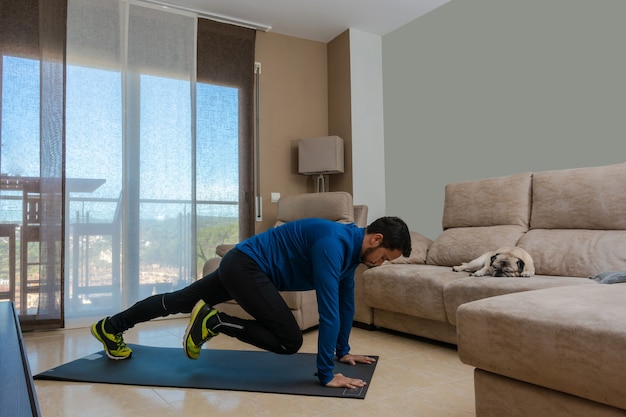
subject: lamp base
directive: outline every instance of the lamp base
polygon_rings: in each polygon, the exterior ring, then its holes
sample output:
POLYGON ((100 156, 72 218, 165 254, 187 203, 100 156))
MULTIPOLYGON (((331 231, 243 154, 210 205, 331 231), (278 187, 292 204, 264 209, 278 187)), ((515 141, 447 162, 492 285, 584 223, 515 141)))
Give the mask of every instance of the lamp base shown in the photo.
POLYGON ((322 192, 326 192, 325 182, 325 178, 323 174, 319 173, 316 179, 316 191, 317 193, 322 192), (321 184, 321 192, 320 189, 320 182, 321 184))

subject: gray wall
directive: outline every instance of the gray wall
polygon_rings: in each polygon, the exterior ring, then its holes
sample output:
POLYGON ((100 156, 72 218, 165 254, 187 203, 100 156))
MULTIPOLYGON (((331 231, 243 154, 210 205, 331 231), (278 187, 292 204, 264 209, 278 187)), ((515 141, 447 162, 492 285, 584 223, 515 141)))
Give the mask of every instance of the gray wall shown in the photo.
POLYGON ((387 214, 402 216, 412 229, 434 239, 440 234, 445 183, 499 176, 522 172, 602 165, 626 161, 626 0, 453 0, 447 4, 383 37, 383 70, 387 214))

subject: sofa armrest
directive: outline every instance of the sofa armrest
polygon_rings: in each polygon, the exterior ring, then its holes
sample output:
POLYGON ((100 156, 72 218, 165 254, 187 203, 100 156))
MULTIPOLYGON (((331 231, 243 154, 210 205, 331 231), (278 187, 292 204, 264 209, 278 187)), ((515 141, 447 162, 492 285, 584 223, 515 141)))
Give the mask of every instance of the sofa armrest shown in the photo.
POLYGON ((354 205, 354 222, 357 226, 362 227, 366 227, 368 224, 368 206, 366 205, 354 205))
POLYGON ((230 250, 234 247, 235 247, 235 244, 221 244, 216 247, 216 255, 220 257, 222 257, 230 250))
POLYGON ((221 258, 211 258, 204 262, 203 268, 202 275, 205 276, 213 272, 218 268, 221 261, 221 258))

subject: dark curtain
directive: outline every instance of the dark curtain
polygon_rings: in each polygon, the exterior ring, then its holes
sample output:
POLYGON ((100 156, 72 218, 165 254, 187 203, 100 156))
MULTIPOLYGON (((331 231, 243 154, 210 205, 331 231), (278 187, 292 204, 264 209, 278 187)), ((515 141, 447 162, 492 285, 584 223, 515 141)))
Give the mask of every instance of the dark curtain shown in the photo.
POLYGON ((242 240, 254 234, 254 155, 254 61, 256 30, 249 29, 199 18, 198 22, 197 47, 197 81, 202 82, 239 88, 239 181, 240 185, 239 202, 239 235, 242 240))
POLYGON ((40 171, 38 176, 25 182, 17 180, 14 187, 23 191, 23 221, 20 227, 19 277, 13 277, 17 280, 14 301, 19 313, 22 330, 63 327, 63 261, 64 159, 65 50, 67 5, 66 0, 0 0, 0 50, 2 57, 11 56, 38 60, 40 69, 40 171))

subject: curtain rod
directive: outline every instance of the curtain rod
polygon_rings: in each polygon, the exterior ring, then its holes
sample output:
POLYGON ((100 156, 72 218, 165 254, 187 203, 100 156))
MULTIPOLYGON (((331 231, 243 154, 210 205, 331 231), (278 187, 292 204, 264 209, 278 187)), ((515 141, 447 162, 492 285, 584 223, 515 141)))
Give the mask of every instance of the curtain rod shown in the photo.
POLYGON ((169 3, 156 0, 142 0, 146 3, 157 5, 164 7, 196 14, 197 16, 224 23, 226 23, 248 28, 268 32, 271 30, 271 26, 227 16, 198 10, 180 6, 169 3))

